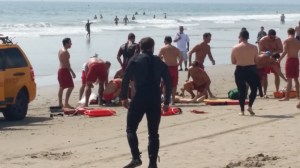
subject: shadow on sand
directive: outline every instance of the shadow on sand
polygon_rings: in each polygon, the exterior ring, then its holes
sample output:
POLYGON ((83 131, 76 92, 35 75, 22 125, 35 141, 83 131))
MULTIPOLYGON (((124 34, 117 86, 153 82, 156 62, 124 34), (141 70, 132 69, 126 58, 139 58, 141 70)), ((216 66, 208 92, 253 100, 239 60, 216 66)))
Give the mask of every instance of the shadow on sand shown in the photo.
POLYGON ((44 122, 52 119, 48 117, 39 117, 29 116, 24 119, 25 120, 17 121, 8 121, 6 120, 2 117, 0 117, 0 131, 4 131, 21 130, 26 130, 26 126, 33 126, 50 125, 48 124, 42 123, 44 122), (15 127, 17 128, 14 128, 15 127))

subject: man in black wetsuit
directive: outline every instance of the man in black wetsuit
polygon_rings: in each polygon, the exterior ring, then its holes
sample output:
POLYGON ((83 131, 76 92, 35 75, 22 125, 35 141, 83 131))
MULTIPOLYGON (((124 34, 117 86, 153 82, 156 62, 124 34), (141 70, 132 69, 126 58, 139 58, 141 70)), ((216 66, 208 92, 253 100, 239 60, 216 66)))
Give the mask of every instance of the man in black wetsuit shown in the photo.
POLYGON ((157 168, 156 160, 157 160, 159 148, 159 136, 158 132, 161 116, 161 97, 160 84, 162 78, 165 85, 165 92, 163 106, 163 110, 168 110, 169 106, 172 87, 172 84, 167 65, 157 56, 153 56, 154 48, 154 41, 151 37, 142 38, 140 42, 142 53, 134 57, 130 60, 123 79, 120 97, 123 107, 128 108, 127 121, 127 129, 126 129, 128 141, 131 151, 132 157, 132 161, 123 168, 133 168, 141 165, 140 152, 138 146, 138 140, 136 132, 139 124, 142 119, 144 114, 146 114, 148 125, 149 145, 148 143, 149 168, 157 168), (129 82, 132 78, 135 82, 136 93, 129 106, 128 99, 128 92, 129 82))
POLYGON ((135 44, 135 35, 133 33, 129 33, 128 37, 128 41, 122 45, 121 46, 119 49, 117 56, 117 59, 121 66, 123 70, 125 70, 127 66, 128 62, 130 58, 137 54, 139 54, 140 50, 139 46, 136 42, 135 44), (123 61, 121 60, 121 56, 123 56, 123 61))

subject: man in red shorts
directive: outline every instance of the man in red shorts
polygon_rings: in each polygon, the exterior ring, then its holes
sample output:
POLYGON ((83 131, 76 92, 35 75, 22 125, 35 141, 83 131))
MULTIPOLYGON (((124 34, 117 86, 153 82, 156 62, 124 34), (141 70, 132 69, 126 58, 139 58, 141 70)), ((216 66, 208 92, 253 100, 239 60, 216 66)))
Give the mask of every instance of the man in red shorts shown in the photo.
POLYGON ((174 46, 170 43, 172 43, 172 39, 170 36, 166 36, 164 40, 165 46, 160 49, 158 56, 166 63, 168 67, 172 82, 172 97, 171 104, 174 105, 175 103, 175 96, 177 88, 178 82, 178 66, 182 63, 183 59, 183 58, 179 49, 178 49, 174 46))
POLYGON ((70 62, 70 55, 68 51, 69 48, 71 48, 72 43, 70 38, 64 38, 62 42, 63 44, 63 48, 60 49, 58 55, 60 63, 60 65, 58 71, 58 79, 60 87, 58 92, 59 104, 60 107, 69 108, 74 108, 69 105, 69 98, 74 87, 74 85, 72 77, 75 78, 76 76, 71 67, 70 62), (67 88, 66 96, 65 100, 65 104, 63 105, 62 101, 63 91, 67 88))
POLYGON ((295 83, 297 97, 299 98, 299 79, 298 81, 299 75, 299 64, 298 53, 300 49, 300 41, 298 41, 295 37, 295 31, 293 28, 289 28, 287 32, 288 34, 288 40, 287 38, 284 42, 284 49, 282 54, 279 59, 280 62, 287 54, 287 57, 285 67, 286 74, 287 80, 287 88, 286 93, 284 98, 280 99, 280 101, 288 101, 289 99, 289 93, 291 89, 292 85, 292 79, 294 79, 295 83))
POLYGON ((115 78, 108 82, 108 83, 104 90, 103 95, 103 99, 104 99, 106 103, 111 103, 112 100, 116 99, 119 95, 121 91, 121 89, 122 79, 120 78, 115 78))
POLYGON ((101 99, 103 95, 104 85, 106 82, 107 84, 108 76, 108 71, 110 64, 107 64, 102 60, 96 57, 92 57, 87 63, 85 71, 86 73, 86 88, 85 93, 86 97, 85 106, 86 108, 88 106, 89 98, 91 93, 91 89, 96 81, 99 83, 98 93, 99 97, 99 105, 103 104, 101 99))
MULTIPOLYGON (((271 55, 282 53, 283 49, 282 43, 280 38, 276 36, 276 31, 272 29, 271 28, 268 32, 268 36, 264 36, 259 42, 259 54, 263 53, 261 52, 265 52, 269 51, 271 55)), ((279 75, 273 72, 272 68, 266 68, 267 73, 269 74, 270 72, 274 73, 274 77, 275 75, 275 83, 276 91, 278 91, 280 86, 280 80, 279 75)), ((268 83, 265 83, 264 89, 267 90, 268 84, 268 83)), ((278 63, 277 65, 279 69, 280 68, 280 64, 278 63)), ((265 95, 265 98, 267 98, 267 95, 265 95)), ((267 80, 265 81, 267 82, 267 80)))
POLYGON ((214 95, 208 89, 211 83, 211 81, 209 77, 205 71, 201 68, 201 64, 198 63, 200 62, 194 61, 188 71, 188 78, 185 84, 184 85, 184 90, 185 90, 192 95, 190 96, 194 99, 195 95, 192 90, 196 90, 197 92, 197 97, 202 97, 200 96, 206 95, 207 97, 207 91, 210 97, 214 97, 214 95), (192 77, 193 81, 189 81, 189 78, 192 77))

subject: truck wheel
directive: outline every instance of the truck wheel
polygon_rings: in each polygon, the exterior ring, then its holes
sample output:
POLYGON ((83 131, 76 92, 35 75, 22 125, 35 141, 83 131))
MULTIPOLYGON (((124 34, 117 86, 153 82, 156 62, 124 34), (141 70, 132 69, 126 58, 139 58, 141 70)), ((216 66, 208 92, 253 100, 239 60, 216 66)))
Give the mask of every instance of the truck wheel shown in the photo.
POLYGON ((29 101, 27 93, 23 88, 18 94, 16 98, 15 104, 11 105, 8 105, 6 109, 3 112, 3 114, 6 120, 13 121, 19 120, 23 120, 26 116, 27 114, 29 101))

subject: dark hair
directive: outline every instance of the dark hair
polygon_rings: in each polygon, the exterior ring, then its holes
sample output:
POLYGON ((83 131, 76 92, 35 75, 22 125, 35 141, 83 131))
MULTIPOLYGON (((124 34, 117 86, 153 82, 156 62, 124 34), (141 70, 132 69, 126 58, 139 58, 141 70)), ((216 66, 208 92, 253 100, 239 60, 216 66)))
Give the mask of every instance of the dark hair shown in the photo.
POLYGON ((244 26, 243 28, 242 26, 241 31, 247 31, 247 30, 244 26))
POLYGON ((69 38, 64 38, 62 41, 63 46, 64 46, 72 40, 69 38))
POLYGON ((145 37, 140 40, 140 44, 141 50, 146 51, 153 48, 155 43, 153 39, 150 37, 145 37))
POLYGON ((203 34, 203 38, 211 37, 211 33, 208 32, 203 34))
POLYGON ((241 31, 239 36, 241 36, 239 37, 245 40, 248 40, 249 38, 249 33, 246 29, 245 31, 241 31))
POLYGON ((288 35, 295 35, 295 29, 293 28, 289 28, 287 31, 288 35))
POLYGON ((129 33, 128 35, 128 39, 135 39, 135 37, 134 33, 129 33))
POLYGON ((268 32, 268 35, 272 35, 276 36, 276 31, 274 29, 270 29, 268 32))
POLYGON ((281 58, 280 57, 280 54, 278 53, 276 53, 272 55, 272 58, 277 59, 281 58))
POLYGON ((164 41, 170 43, 172 43, 172 39, 171 36, 165 36, 165 37, 164 41))

